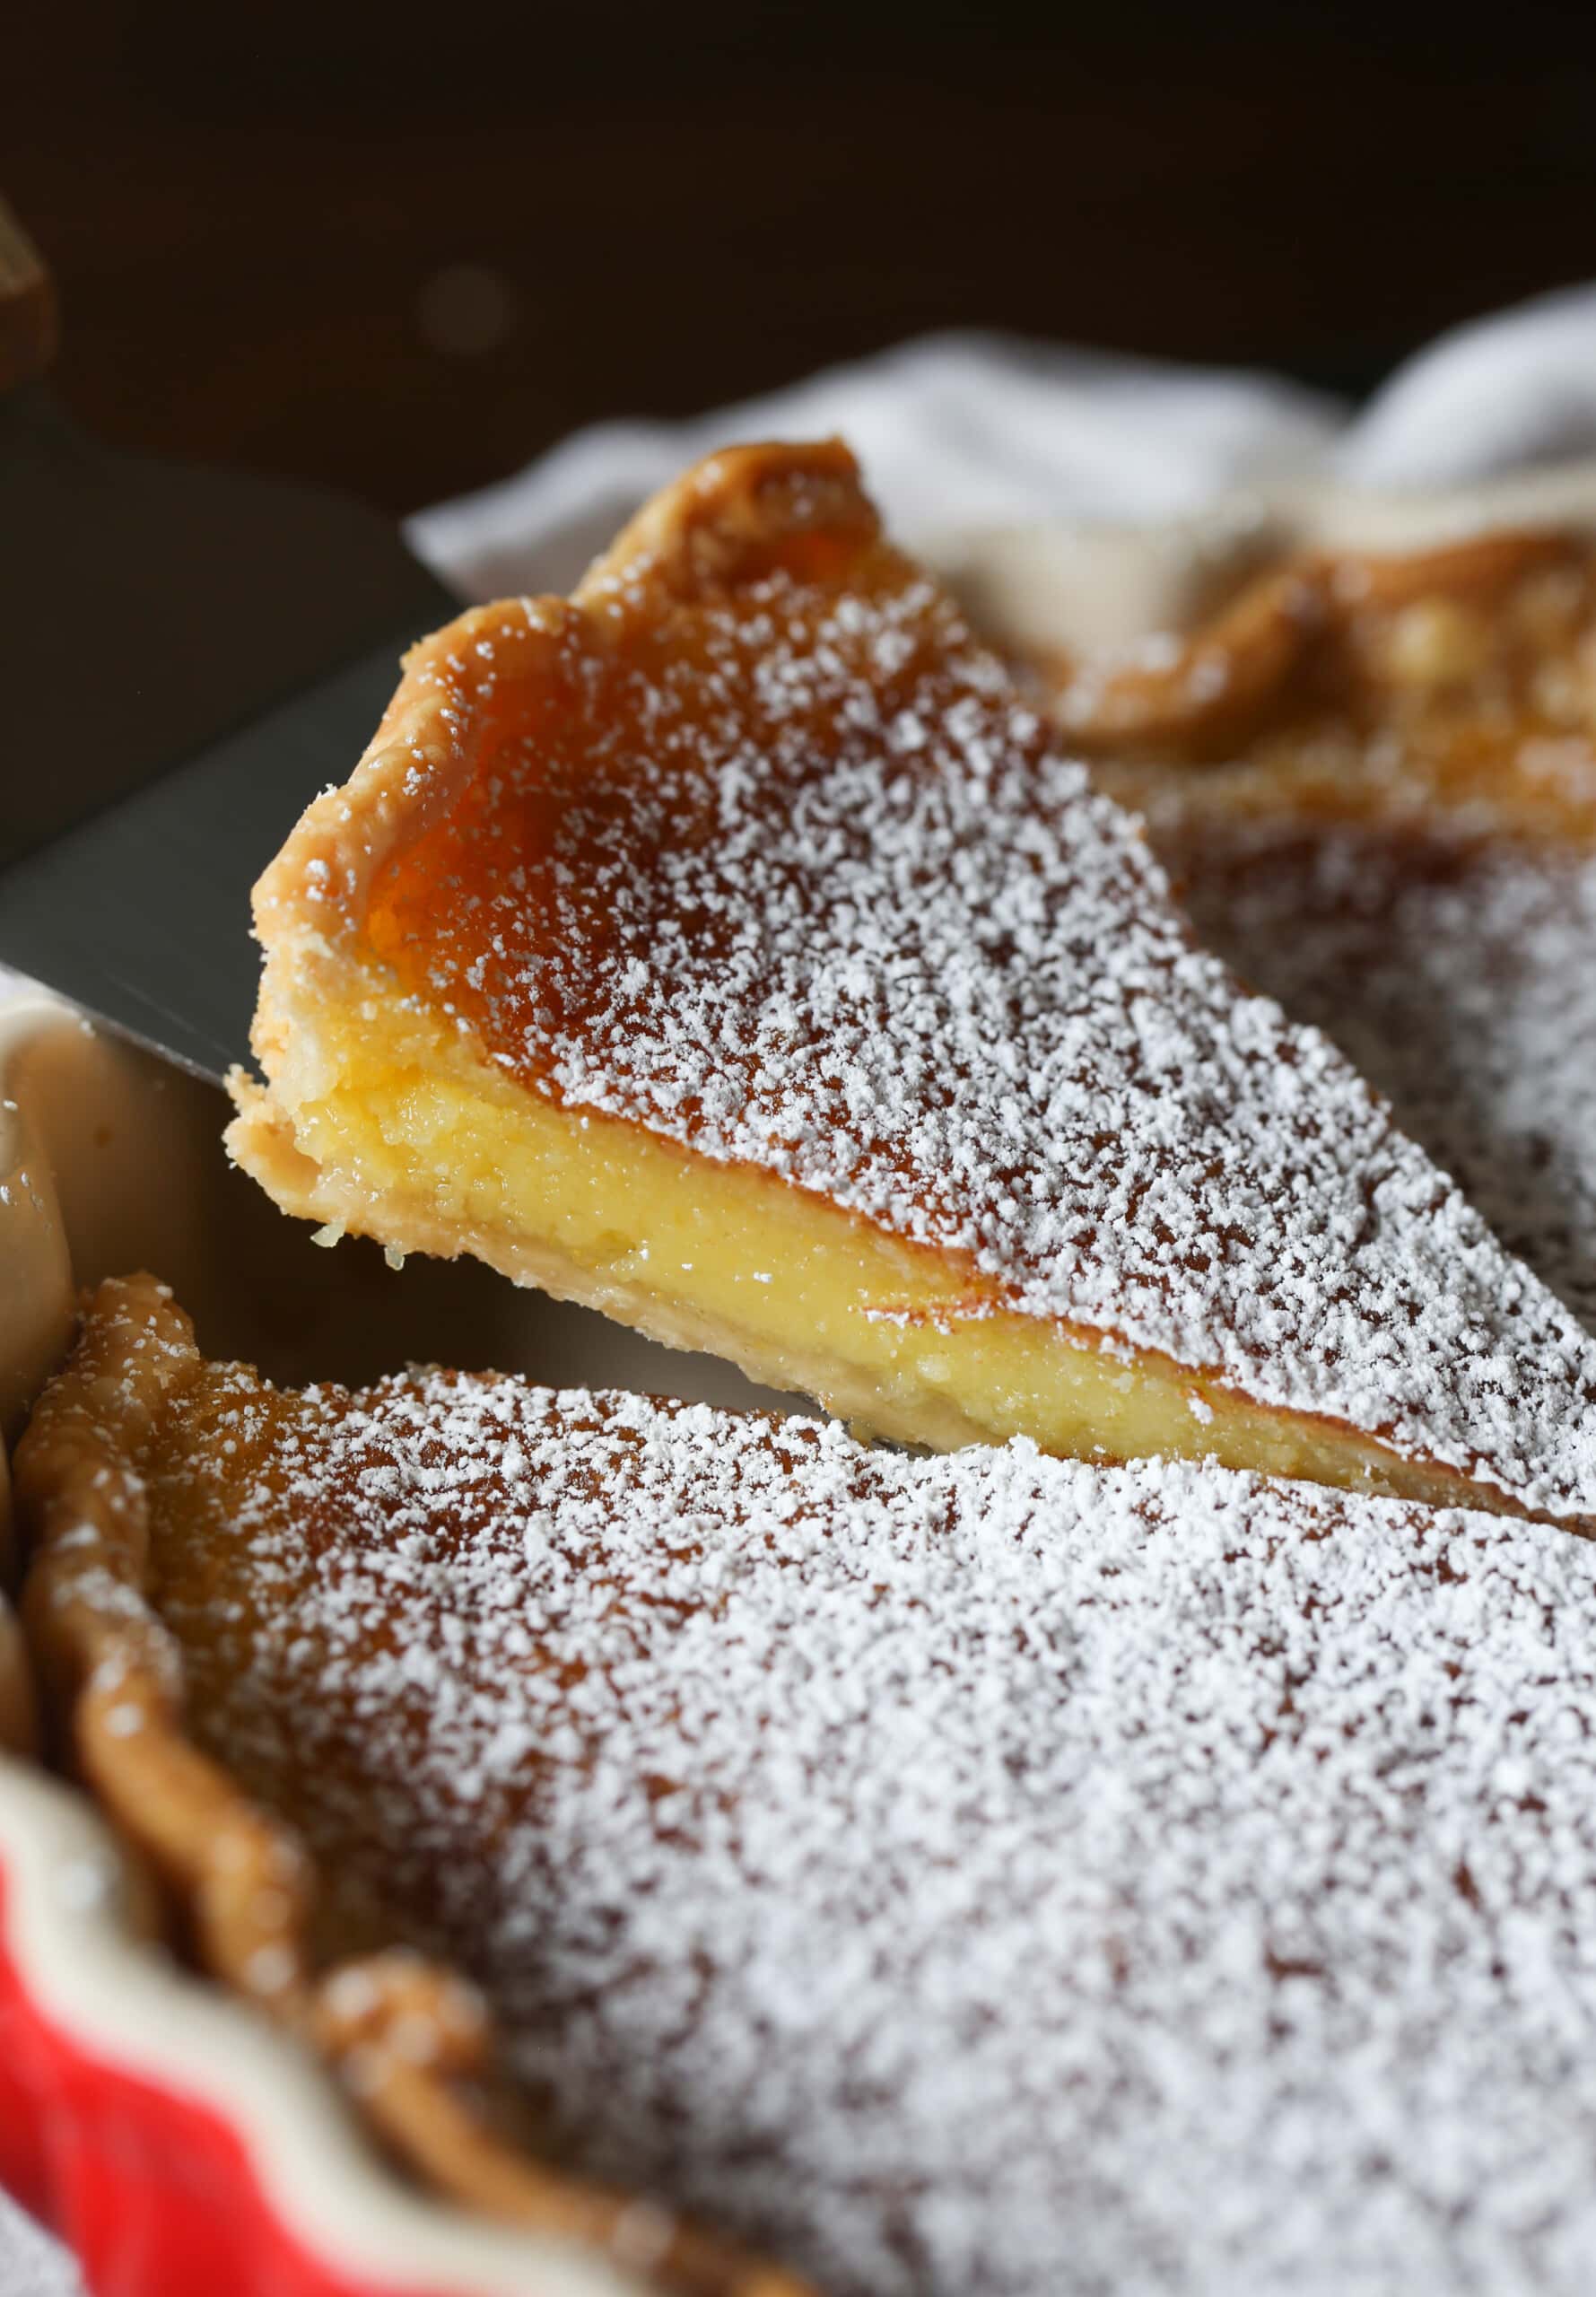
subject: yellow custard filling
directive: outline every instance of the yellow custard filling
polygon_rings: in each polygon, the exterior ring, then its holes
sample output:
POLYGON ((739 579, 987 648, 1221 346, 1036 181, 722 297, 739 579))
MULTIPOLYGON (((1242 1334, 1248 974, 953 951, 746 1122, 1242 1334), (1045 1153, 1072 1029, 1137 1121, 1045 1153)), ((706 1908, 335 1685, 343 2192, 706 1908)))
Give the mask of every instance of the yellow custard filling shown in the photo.
MULTIPOLYGON (((875 1433, 938 1448, 1026 1436, 1051 1454, 1112 1459, 1168 1454, 1356 1489, 1492 1505, 1490 1493, 1444 1469, 1402 1461, 1377 1442, 1312 1417, 1263 1407, 1173 1361, 1007 1309, 994 1281, 754 1167, 713 1161, 655 1137, 635 1123, 565 1107, 489 1069, 471 1042, 377 992, 334 1009, 321 1003, 313 1047, 303 1031, 276 1084, 276 1105, 292 1109, 294 1155, 253 1134, 242 1161, 274 1157, 273 1192, 301 1213, 364 1230, 363 1207, 380 1204, 382 1240, 407 1250, 469 1250, 514 1279, 588 1304, 680 1345, 714 1347, 759 1380, 807 1393, 875 1433)), ((244 1127, 270 1125, 247 1085, 244 1127)))

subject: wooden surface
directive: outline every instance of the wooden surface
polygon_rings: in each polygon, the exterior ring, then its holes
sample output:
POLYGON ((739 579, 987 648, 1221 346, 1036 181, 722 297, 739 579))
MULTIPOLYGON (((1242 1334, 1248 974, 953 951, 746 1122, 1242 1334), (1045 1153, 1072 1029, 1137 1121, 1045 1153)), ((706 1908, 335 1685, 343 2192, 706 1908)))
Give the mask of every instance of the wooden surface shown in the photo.
POLYGON ((0 42, 0 163, 4 187, 59 278, 65 330, 57 378, 70 406, 118 441, 340 481, 397 511, 497 476, 581 421, 623 411, 686 412, 930 327, 979 323, 1182 357, 1278 363, 1332 385, 1365 388, 1405 350, 1454 319, 1596 270, 1596 8, 1538 4, 1478 12, 1261 4, 1230 10, 1127 0, 1092 8, 694 5, 515 6, 355 9, 283 0, 270 9, 61 5, 12 12, 0 42))

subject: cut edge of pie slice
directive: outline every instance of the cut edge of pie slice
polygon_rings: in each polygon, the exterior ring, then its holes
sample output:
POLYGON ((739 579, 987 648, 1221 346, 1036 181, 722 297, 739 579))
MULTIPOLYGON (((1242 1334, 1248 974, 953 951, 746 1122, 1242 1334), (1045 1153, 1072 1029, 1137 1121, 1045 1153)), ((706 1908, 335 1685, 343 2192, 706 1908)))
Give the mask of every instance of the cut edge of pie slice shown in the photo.
POLYGON ((312 805, 256 890, 265 966, 253 1042, 266 1086, 235 1071, 230 1152, 289 1211, 404 1252, 473 1253, 507 1274, 807 1394, 879 1434, 940 1447, 1026 1434, 1048 1450, 1111 1459, 1160 1454, 1587 1524, 1596 1508, 1596 1349, 1559 1304, 1505 1253, 1319 1035, 1293 1028, 1194 947, 1133 823, 1087 789, 934 583, 885 543, 845 448, 740 448, 707 459, 646 508, 572 597, 475 608, 414 650, 382 725, 349 783, 312 805))
POLYGON ((319 1931, 316 1866, 288 1824, 257 1803, 188 1728, 182 1652, 153 1600, 153 1496, 143 1472, 165 1415, 207 1367, 169 1288, 147 1274, 106 1280, 88 1298, 73 1354, 42 1395, 16 1454, 16 1495, 28 1560, 22 1610, 26 1640, 57 1752, 153 1874, 174 1939, 204 1970, 301 2042, 336 2076, 357 2118, 404 2168, 440 2195, 615 2269, 620 2287, 683 2297, 806 2297, 808 2284, 684 2217, 540 2162, 518 2124, 522 2118, 495 2069, 493 2027, 477 1990, 446 1964, 388 1939, 335 1952, 319 1931))

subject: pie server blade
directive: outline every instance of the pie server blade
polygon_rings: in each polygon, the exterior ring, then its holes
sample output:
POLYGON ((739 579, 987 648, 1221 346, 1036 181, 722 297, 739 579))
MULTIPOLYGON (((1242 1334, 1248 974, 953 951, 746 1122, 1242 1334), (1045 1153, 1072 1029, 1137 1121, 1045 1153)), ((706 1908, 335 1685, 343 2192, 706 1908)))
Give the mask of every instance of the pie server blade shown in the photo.
POLYGON ((62 992, 99 1019, 213 1078, 246 1055, 259 960, 249 934, 249 889, 310 798, 352 770, 394 688, 402 649, 458 610, 458 602, 406 552, 397 532, 374 511, 327 490, 118 454, 79 432, 38 380, 54 341, 48 275, 0 203, 0 961, 62 992))

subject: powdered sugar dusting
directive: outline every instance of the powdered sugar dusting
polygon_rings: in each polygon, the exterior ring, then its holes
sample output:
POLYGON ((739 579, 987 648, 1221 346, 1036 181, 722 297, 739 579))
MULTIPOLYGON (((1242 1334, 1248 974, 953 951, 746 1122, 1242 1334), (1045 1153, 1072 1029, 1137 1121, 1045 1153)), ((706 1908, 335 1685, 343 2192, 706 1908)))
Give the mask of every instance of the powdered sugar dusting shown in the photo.
POLYGON ((1583 2291, 1596 2233, 1596 1550, 1552 1532, 1157 1463, 1103 1471, 1012 1447, 923 1460, 861 1452, 842 1429, 435 1373, 282 1400, 223 1372, 187 1401, 234 1450, 174 1428, 164 1474, 184 1502, 159 1532, 163 1611, 188 1650, 196 1723, 258 1792, 292 1802, 335 1876, 379 1891, 483 1979, 558 2151, 667 2205, 688 2204, 781 2249, 840 2297, 1098 2297, 1096 2293, 1583 2291))
POLYGON ((1400 1122, 1452 1175, 1494 1228, 1596 1331, 1596 859, 1498 843, 1480 849, 1428 848, 1404 833, 1377 836, 1324 827, 1308 843, 1230 823, 1200 830, 1155 819, 1155 831, 1188 881, 1185 898, 1202 938, 1296 1017, 1325 1026, 1369 1079, 1391 1097, 1400 1122))
MULTIPOLYGON (((1123 814, 1095 796, 931 586, 907 578, 869 595, 815 590, 773 577, 732 606, 696 607, 612 657, 569 638, 556 718, 493 749, 469 799, 408 859, 388 891, 387 952, 426 1000, 478 1034, 491 1056, 570 1105, 622 1114, 715 1158, 760 1165, 917 1241, 970 1254, 1017 1311, 1125 1337, 1274 1404, 1325 1414, 1489 1480, 1536 1508, 1578 1513, 1596 1505, 1596 1348, 1563 1306, 1522 1269, 1322 1035, 1247 994, 1187 936, 1158 867, 1123 814)), ((443 682, 475 674, 463 655, 443 682)))

